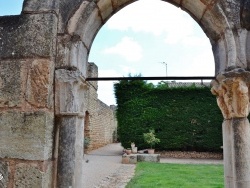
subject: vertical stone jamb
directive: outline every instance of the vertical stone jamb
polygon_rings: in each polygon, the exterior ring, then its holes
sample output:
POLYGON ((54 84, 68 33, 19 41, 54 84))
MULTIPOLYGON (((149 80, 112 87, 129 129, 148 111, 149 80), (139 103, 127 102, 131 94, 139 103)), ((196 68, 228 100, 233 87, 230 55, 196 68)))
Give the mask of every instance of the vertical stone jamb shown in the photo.
POLYGON ((223 126, 223 144, 224 162, 225 188, 245 188, 249 187, 250 183, 250 125, 247 117, 249 113, 249 100, 250 72, 246 71, 243 69, 235 69, 235 70, 223 73, 217 76, 216 80, 212 82, 213 86, 211 90, 213 94, 217 96, 217 102, 222 112, 224 119, 223 126))
POLYGON ((228 188, 232 188, 234 187, 233 176, 233 164, 232 166, 233 154, 232 149, 233 147, 232 142, 233 134, 230 120, 224 120, 222 125, 223 137, 223 146, 224 164, 224 175, 225 187, 228 188))
POLYGON ((70 187, 79 188, 83 187, 82 179, 83 169, 83 145, 84 137, 83 133, 84 127, 84 114, 86 110, 84 102, 84 93, 86 89, 85 81, 80 71, 74 70, 59 69, 55 71, 56 85, 56 91, 55 95, 56 105, 56 112, 59 136, 58 137, 58 154, 57 183, 57 187, 60 188, 70 187))

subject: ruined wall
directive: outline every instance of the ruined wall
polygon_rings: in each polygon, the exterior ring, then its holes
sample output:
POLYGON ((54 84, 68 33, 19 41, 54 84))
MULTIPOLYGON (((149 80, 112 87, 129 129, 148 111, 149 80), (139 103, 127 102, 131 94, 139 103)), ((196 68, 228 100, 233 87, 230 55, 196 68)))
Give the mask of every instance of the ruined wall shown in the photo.
MULTIPOLYGON (((88 137, 90 140, 89 146, 87 147, 86 151, 90 151, 98 148, 110 143, 112 143, 116 140, 117 124, 116 118, 115 115, 115 106, 109 106, 104 103, 98 99, 97 91, 98 87, 98 83, 91 81, 93 82, 89 82, 89 87, 86 96, 88 100, 87 110, 88 114, 87 122, 85 124, 85 137, 88 137)), ((97 77, 98 75, 98 70, 97 66, 93 63, 89 63, 88 74, 89 77, 97 77)))
POLYGON ((55 14, 51 13, 46 13, 42 14, 25 14, 17 16, 0 17, 0 173, 4 176, 0 183, 0 188, 11 187, 35 187, 39 186, 45 188, 52 186, 52 175, 55 162, 53 154, 54 134, 54 101, 53 97, 55 57, 57 26, 57 18, 55 14))
POLYGON ((103 101, 98 100, 97 110, 96 108, 93 112, 93 113, 90 118, 90 144, 88 150, 92 150, 114 142, 114 138, 116 137, 117 123, 115 118, 115 114, 114 110, 102 102, 103 101))

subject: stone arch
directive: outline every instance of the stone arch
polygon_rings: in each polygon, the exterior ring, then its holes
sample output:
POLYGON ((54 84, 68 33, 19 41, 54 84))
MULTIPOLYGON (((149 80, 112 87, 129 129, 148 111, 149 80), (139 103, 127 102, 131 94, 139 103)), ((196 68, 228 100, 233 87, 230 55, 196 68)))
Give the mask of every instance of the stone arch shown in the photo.
MULTIPOLYGON (((209 39, 212 47, 215 63, 215 74, 217 75, 221 73, 238 69, 236 68, 246 69, 250 69, 250 56, 247 52, 249 49, 249 35, 248 26, 249 5, 248 0, 242 1, 226 1, 207 0, 209 1, 199 0, 195 1, 191 0, 165 0, 165 2, 171 3, 176 6, 187 12, 200 26, 209 39)), ((57 60, 63 60, 68 65, 76 67, 81 72, 83 76, 86 76, 86 65, 91 46, 96 34, 105 22, 118 11, 131 3, 135 2, 135 0, 101 0, 97 1, 83 1, 73 8, 74 10, 66 23, 59 23, 59 25, 65 26, 59 29, 63 32, 58 40, 58 43, 67 53, 61 54, 61 58, 57 60), (61 44, 61 41, 65 43, 70 45, 61 44)), ((225 166, 229 166, 237 170, 238 168, 242 170, 241 174, 248 174, 247 168, 240 168, 236 166, 232 166, 233 161, 232 156, 229 156, 225 166)), ((226 170, 225 177, 237 177, 238 174, 234 174, 231 170, 226 170)), ((230 178, 225 180, 227 187, 231 182, 230 178)), ((60 67, 63 65, 57 61, 55 66, 60 67)), ((246 154, 239 161, 245 162, 246 154)), ((243 70, 241 70, 233 74, 233 76, 239 74, 243 70)), ((232 145, 225 144, 228 148, 232 148, 232 145)), ((242 122, 243 125, 247 125, 247 121, 242 122)), ((244 137, 242 140, 244 144, 244 137)), ((246 151, 248 151, 246 146, 246 151)))
MULTIPOLYGON (((216 68, 216 74, 220 72, 238 67, 247 68, 247 64, 246 53, 247 49, 246 47, 248 32, 247 30, 241 28, 240 19, 240 15, 238 11, 240 8, 240 3, 235 2, 232 10, 230 3, 213 1, 203 2, 205 1, 187 1, 167 0, 166 2, 171 3, 189 13, 201 27, 209 39, 212 44, 216 68)), ((91 45, 98 31, 109 18, 122 8, 131 3, 136 2, 133 0, 117 1, 101 0, 96 3, 92 2, 83 2, 68 21, 65 30, 70 36, 78 36, 83 43, 86 50, 86 55, 90 52, 91 45)), ((87 61, 86 58, 83 60, 87 61)))
MULTIPOLYGON (((215 70, 216 74, 223 71, 238 68, 250 69, 250 56, 247 54, 249 41, 249 33, 247 29, 249 28, 249 7, 249 0, 237 1, 219 1, 211 0, 207 1, 199 0, 195 1, 189 0, 161 0, 170 3, 180 8, 185 11, 200 25, 204 32, 210 40, 213 51, 215 63, 215 70)), ((91 45, 98 31, 107 20, 118 11, 131 3, 136 2, 136 0, 99 0, 89 1, 85 0, 63 1, 52 0, 44 2, 40 2, 36 0, 24 0, 23 13, 27 13, 41 11, 53 11, 57 13, 59 18, 58 29, 58 33, 60 33, 58 40, 59 44, 68 46, 63 51, 68 51, 68 57, 64 57, 63 53, 60 56, 60 48, 57 63, 57 68, 71 63, 64 61, 77 62, 81 61, 75 57, 70 58, 70 54, 74 54, 78 49, 82 48, 81 58, 84 62, 86 64, 91 45)), ((86 69, 86 67, 78 67, 81 69, 86 69)))

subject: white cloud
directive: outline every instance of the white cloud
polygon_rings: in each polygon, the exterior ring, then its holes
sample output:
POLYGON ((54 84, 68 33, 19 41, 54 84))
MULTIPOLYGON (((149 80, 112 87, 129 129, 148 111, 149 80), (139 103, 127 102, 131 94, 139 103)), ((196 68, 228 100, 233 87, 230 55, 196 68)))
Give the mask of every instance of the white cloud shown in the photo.
MULTIPOLYGON (((180 68, 179 66, 177 70, 174 71, 179 71, 175 74, 179 74, 183 76, 214 76, 215 73, 214 66, 210 63, 213 62, 213 56, 211 51, 205 50, 207 51, 201 51, 196 55, 192 57, 194 58, 189 58, 189 62, 185 62, 184 59, 182 64, 179 64, 180 68)), ((176 66, 175 68, 177 68, 176 66)))
POLYGON ((115 70, 111 69, 113 70, 100 70, 98 73, 98 77, 121 77, 122 75, 115 70))
POLYGON ((116 104, 114 96, 113 85, 114 82, 112 81, 107 82, 109 81, 105 82, 99 82, 98 85, 98 98, 102 101, 106 103, 107 105, 111 105, 116 104))
POLYGON ((128 76, 128 74, 136 75, 135 74, 137 73, 135 69, 133 67, 125 66, 120 66, 122 71, 123 71, 124 75, 124 76, 128 76))
POLYGON ((190 47, 191 46, 200 46, 207 47, 208 49, 211 47, 207 45, 211 44, 206 40, 204 40, 204 37, 193 36, 189 36, 185 38, 182 40, 182 42, 183 44, 190 47))
MULTIPOLYGON (((114 82, 112 81, 103 81, 105 82, 99 81, 98 84, 98 98, 102 101, 106 103, 107 105, 111 105, 116 104, 116 103, 114 95, 113 86, 114 82)), ((122 77, 122 75, 118 72, 117 71, 112 69, 113 70, 107 69, 109 70, 100 70, 99 73, 99 77, 122 77)))
MULTIPOLYGON (((142 0, 131 4, 123 9, 117 13, 107 22, 107 26, 109 29, 122 31, 131 30, 135 32, 142 32, 151 33, 157 36, 164 38, 164 41, 169 44, 187 44, 187 38, 193 39, 194 37, 198 38, 195 32, 194 26, 199 27, 195 23, 193 19, 186 13, 180 9, 174 6, 162 1, 157 2, 150 0, 142 0)), ((203 43, 194 43, 198 45, 203 43)))
POLYGON ((103 53, 108 54, 116 54, 121 56, 126 59, 126 60, 130 62, 134 62, 139 61, 142 57, 143 52, 142 48, 139 43, 132 38, 128 37, 123 37, 119 43, 112 47, 107 48, 103 50, 103 53))
POLYGON ((194 57, 194 58, 191 65, 190 64, 190 72, 192 69, 193 73, 195 70, 197 76, 214 76, 215 73, 214 66, 211 65, 211 62, 214 62, 212 51, 211 50, 209 51, 204 51, 198 55, 194 57), (195 67, 196 68, 192 68, 191 70, 191 67, 195 67))

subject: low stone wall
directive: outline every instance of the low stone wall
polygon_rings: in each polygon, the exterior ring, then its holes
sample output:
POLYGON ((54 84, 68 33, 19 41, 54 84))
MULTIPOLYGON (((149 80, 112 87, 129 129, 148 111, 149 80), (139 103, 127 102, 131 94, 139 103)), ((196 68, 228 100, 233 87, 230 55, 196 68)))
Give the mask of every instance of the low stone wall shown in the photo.
POLYGON ((176 151, 164 151, 160 152, 156 152, 159 153, 161 156, 161 158, 175 158, 192 159, 223 159, 223 153, 206 152, 198 152, 192 151, 188 152, 176 151))

